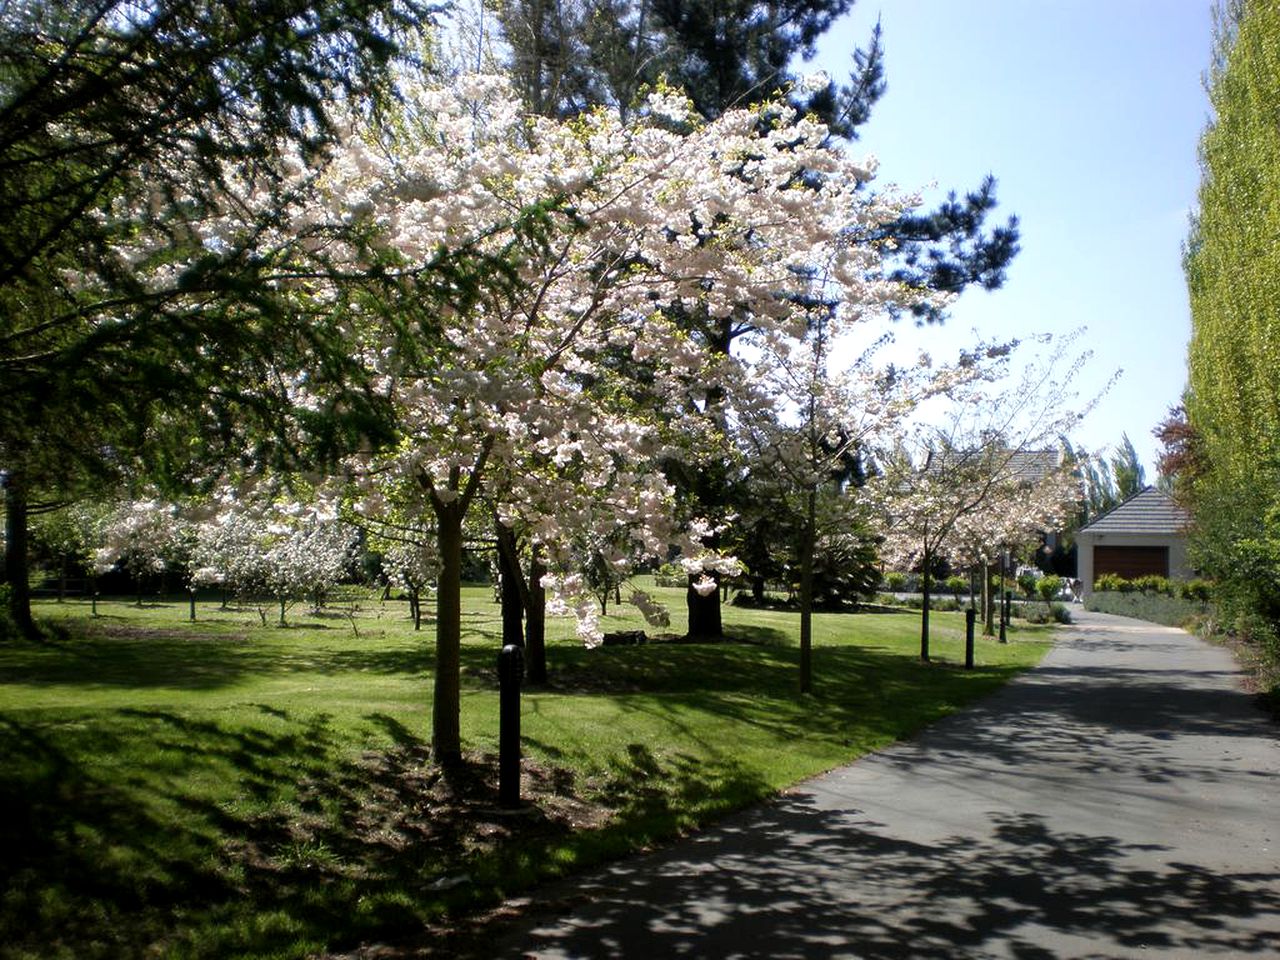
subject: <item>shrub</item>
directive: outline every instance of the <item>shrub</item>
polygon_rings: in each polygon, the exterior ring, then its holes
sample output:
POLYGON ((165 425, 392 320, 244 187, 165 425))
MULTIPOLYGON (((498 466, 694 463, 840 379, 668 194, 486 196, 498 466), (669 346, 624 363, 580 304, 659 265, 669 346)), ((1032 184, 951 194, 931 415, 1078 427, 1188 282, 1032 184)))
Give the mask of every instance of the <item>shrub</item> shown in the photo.
POLYGON ((1061 577, 1054 575, 1047 575, 1041 578, 1037 584, 1037 591, 1041 599, 1048 603, 1057 598, 1062 588, 1063 582, 1061 577))
POLYGON ((1030 572, 1019 574, 1016 579, 1017 585, 1027 599, 1033 598, 1036 594, 1038 578, 1030 572))
POLYGON ((1183 582, 1179 586, 1179 592, 1182 598, 1188 600, 1205 604, 1209 602, 1212 596, 1212 585, 1209 581, 1201 579, 1195 579, 1183 582))
POLYGON ((890 592, 902 592, 906 587, 908 579, 906 574, 898 571, 893 571, 886 574, 884 579, 886 586, 890 592))
POLYGON ((1070 624, 1072 620, 1070 610, 1064 603, 1052 602, 1046 609, 1037 607, 1025 609, 1025 618, 1028 623, 1039 624, 1049 623, 1070 624))
POLYGON ((1133 585, 1138 591, 1145 594, 1174 596, 1171 583, 1167 578, 1157 575, 1145 575, 1134 580, 1133 585))
POLYGON ((1107 573, 1096 577, 1093 587, 1095 592, 1114 592, 1124 593, 1132 591, 1132 584, 1117 574, 1107 573))
POLYGON ((961 599, 961 595, 968 589, 968 582, 965 577, 954 575, 947 578, 944 583, 944 587, 954 598, 958 604, 961 599))
POLYGON ((1239 613, 1234 622, 1233 631, 1240 639, 1255 646, 1274 657, 1280 650, 1280 640, 1275 625, 1266 618, 1253 611, 1239 613))
MULTIPOLYGON (((930 610, 934 611, 953 612, 961 609, 962 605, 953 599, 939 597, 935 595, 930 597, 930 610)), ((902 600, 895 600, 894 603, 903 604, 912 609, 920 611, 923 607, 923 596, 918 594, 913 594, 902 600)))

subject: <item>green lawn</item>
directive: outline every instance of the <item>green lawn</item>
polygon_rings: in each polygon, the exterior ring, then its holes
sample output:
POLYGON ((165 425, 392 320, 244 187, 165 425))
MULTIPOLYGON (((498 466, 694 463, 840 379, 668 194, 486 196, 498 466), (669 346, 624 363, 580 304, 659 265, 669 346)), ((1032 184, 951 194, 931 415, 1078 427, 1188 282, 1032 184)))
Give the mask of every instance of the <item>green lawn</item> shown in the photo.
MULTIPOLYGON (((0 790, 0 958, 296 957, 420 935, 426 925, 477 909, 534 882, 661 840, 897 739, 995 689, 1044 654, 1049 628, 1020 627, 1006 646, 979 638, 977 670, 963 671, 963 620, 959 614, 933 613, 933 663, 918 663, 918 613, 816 615, 813 695, 799 697, 795 614, 725 608, 726 632, 743 642, 582 649, 566 621, 549 624, 551 684, 523 696, 526 811, 516 816, 496 808, 498 609, 486 587, 465 595, 462 730, 473 764, 463 775, 446 780, 429 763, 432 624, 415 634, 401 604, 364 601, 353 625, 344 616, 312 617, 293 610, 288 628, 262 627, 256 611, 222 611, 211 601, 188 624, 186 603, 99 602, 96 619, 85 602, 38 604, 37 616, 53 627, 49 644, 0 644, 0 746, 7 768, 0 790)), ((673 632, 681 632, 682 591, 656 591, 672 604, 673 632)), ((637 615, 607 617, 606 630, 642 628, 637 615)))

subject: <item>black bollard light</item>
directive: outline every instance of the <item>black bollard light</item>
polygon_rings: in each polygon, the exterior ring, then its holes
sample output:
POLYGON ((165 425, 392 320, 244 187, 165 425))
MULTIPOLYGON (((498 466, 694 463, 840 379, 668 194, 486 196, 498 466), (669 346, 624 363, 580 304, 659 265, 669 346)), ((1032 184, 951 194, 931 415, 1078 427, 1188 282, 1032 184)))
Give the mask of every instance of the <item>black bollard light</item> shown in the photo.
POLYGON ((965 665, 965 669, 973 669, 974 663, 975 629, 976 611, 971 607, 965 611, 966 627, 966 642, 965 665))
POLYGON ((498 656, 500 687, 499 776, 499 804, 507 809, 520 806, 520 686, 523 675, 523 650, 517 645, 505 645, 498 656))

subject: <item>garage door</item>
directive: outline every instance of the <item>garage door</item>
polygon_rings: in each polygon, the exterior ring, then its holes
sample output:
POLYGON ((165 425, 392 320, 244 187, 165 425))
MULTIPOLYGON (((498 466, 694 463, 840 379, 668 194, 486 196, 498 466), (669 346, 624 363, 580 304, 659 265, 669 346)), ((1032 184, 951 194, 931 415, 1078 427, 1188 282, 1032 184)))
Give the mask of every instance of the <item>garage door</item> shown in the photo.
POLYGON ((1167 577, 1169 573, 1168 547, 1160 546, 1105 546, 1099 545, 1094 547, 1094 576, 1110 573, 1129 579, 1147 575, 1157 575, 1167 577))

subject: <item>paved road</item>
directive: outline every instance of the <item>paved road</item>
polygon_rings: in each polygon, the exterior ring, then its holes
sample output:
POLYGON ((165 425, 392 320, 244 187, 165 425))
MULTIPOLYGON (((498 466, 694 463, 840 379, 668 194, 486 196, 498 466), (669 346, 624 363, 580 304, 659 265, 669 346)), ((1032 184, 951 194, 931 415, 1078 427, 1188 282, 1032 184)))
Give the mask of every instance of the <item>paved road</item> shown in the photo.
POLYGON ((1280 730, 1253 706, 1228 655, 1181 632, 1108 615, 1081 613, 1041 666, 978 707, 936 725, 921 736, 807 783, 779 800, 656 854, 626 861, 583 880, 537 892, 535 903, 556 903, 560 912, 526 916, 486 953, 492 957, 743 958, 967 958, 1280 957, 1280 730))

